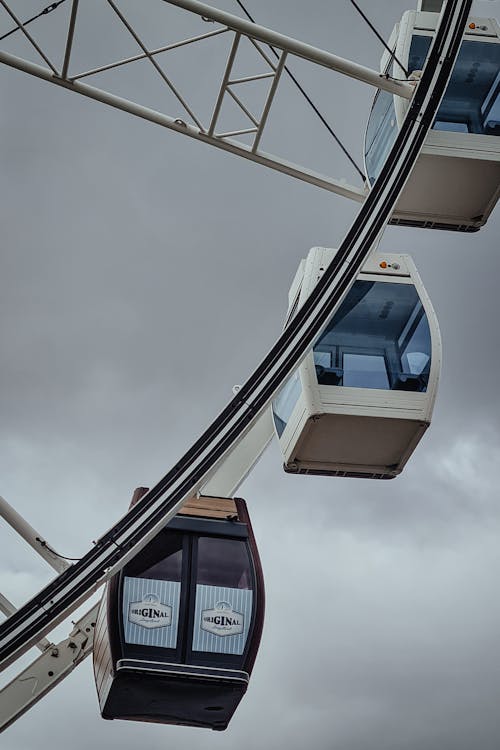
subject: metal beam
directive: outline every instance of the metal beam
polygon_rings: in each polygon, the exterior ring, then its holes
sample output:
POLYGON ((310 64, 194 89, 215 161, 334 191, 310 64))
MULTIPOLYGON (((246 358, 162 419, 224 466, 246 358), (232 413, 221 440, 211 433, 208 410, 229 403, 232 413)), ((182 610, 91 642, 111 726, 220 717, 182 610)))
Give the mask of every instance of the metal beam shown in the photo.
POLYGON ((0 731, 2 731, 33 706, 66 677, 92 652, 98 605, 95 605, 91 610, 78 620, 68 637, 56 645, 52 644, 29 666, 3 688, 0 692, 0 731))
POLYGON ((59 573, 63 572, 71 565, 68 561, 56 554, 43 537, 0 495, 0 514, 9 525, 22 536, 29 545, 55 570, 59 573))
MULTIPOLYGON (((333 178, 258 149, 276 91, 283 65, 278 68, 271 62, 262 46, 272 46, 272 50, 280 50, 282 63, 291 54, 408 99, 414 95, 416 83, 390 79, 376 71, 343 58, 194 0, 163 0, 165 2, 201 16, 205 20, 216 21, 224 25, 213 31, 151 50, 147 47, 113 0, 107 0, 118 18, 125 26, 140 48, 139 54, 82 72, 69 71, 73 42, 77 29, 78 0, 72 0, 71 13, 65 43, 64 56, 60 71, 52 64, 41 48, 36 48, 49 67, 43 66, 5 52, 0 52, 0 62, 55 84, 178 132, 235 154, 285 174, 361 203, 367 195, 366 187, 350 185, 345 180, 333 178), (268 62, 274 72, 274 82, 264 104, 263 114, 254 128, 236 127, 221 133, 216 132, 216 123, 225 93, 229 94, 239 102, 240 109, 254 120, 243 103, 229 87, 234 84, 229 78, 233 58, 229 63, 217 99, 211 124, 205 128, 185 97, 165 73, 156 60, 158 54, 217 35, 234 33, 233 59, 239 39, 243 34, 268 62), (184 122, 184 115, 174 118, 93 86, 82 83, 81 78, 120 66, 131 64, 141 59, 148 59, 179 102, 188 119, 184 122), (237 136, 255 132, 253 144, 249 145, 233 140, 237 136)), ((243 76, 237 83, 256 79, 255 76, 243 76)), ((13 16, 22 32, 28 34, 17 18, 13 16)), ((0 4, 8 8, 6 0, 0 0, 0 4)))
MULTIPOLYGON (((0 593, 0 611, 8 617, 15 613, 17 609, 10 601, 7 597, 0 593)), ((43 652, 52 645, 46 638, 42 638, 36 645, 39 650, 43 652)))
POLYGON ((224 25, 233 30, 251 38, 282 50, 378 88, 383 89, 408 99, 412 98, 414 89, 410 83, 385 78, 380 72, 374 70, 292 38, 212 7, 196 0, 163 0, 168 3, 192 12, 206 19, 215 21, 224 25))
POLYGON ((159 112, 79 81, 66 80, 53 75, 45 68, 5 52, 0 52, 0 62, 49 82, 56 84, 66 89, 108 105, 156 124, 250 160, 300 180, 358 202, 363 202, 367 192, 342 180, 336 180, 288 161, 269 153, 260 151, 253 153, 250 147, 240 143, 208 135, 178 118, 175 119, 159 112))
POLYGON ((70 19, 67 36, 63 63, 61 75, 63 79, 67 78, 68 71, 74 36, 79 0, 73 0, 70 19))
MULTIPOLYGON (((200 488, 200 494, 221 497, 231 497, 258 461, 271 441, 274 435, 274 428, 271 409, 267 409, 262 414, 253 424, 246 434, 222 458, 214 468, 208 481, 200 488)), ((235 386, 234 393, 238 392, 240 386, 235 386)))

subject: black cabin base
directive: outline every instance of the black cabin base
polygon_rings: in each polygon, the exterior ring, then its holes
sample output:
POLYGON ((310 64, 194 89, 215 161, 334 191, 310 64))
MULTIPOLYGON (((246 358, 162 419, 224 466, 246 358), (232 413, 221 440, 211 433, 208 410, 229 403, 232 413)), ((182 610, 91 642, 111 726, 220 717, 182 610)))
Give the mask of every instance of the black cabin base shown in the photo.
POLYGON ((215 730, 225 730, 247 688, 249 676, 242 671, 129 660, 118 661, 116 672, 101 712, 104 719, 122 719, 211 728, 215 730))

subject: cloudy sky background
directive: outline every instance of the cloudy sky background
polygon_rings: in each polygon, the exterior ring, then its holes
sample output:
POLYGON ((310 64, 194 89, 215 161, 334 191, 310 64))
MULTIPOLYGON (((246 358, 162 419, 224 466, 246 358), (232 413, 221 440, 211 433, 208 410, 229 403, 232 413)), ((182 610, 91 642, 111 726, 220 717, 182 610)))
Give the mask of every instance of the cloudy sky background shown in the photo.
MULTIPOLYGON (((289 286, 299 262, 312 245, 338 246, 356 212, 356 204, 3 67, 0 71, 1 290, 0 493, 63 554, 78 558, 126 509, 133 487, 155 483, 205 428, 264 355, 281 330, 289 286)), ((2 736, 5 750, 26 750, 40 744, 57 748, 176 748, 189 750, 274 748, 338 750, 497 750, 500 745, 500 606, 498 598, 500 514, 497 485, 500 444, 498 300, 498 210, 477 235, 388 228, 381 248, 412 255, 439 317, 444 347, 443 373, 432 425, 402 475, 391 483, 284 475, 276 441, 239 491, 249 504, 266 578, 267 607, 264 635, 249 689, 226 733, 100 720, 89 660, 2 736)), ((248 9, 261 24, 377 68, 381 46, 346 1, 248 0, 248 9)), ((356 174, 293 87, 285 82, 262 148, 357 184, 356 174)), ((374 93, 367 86, 295 60, 290 65, 360 162, 364 127, 374 93)), ((75 68, 84 69, 137 52, 137 46, 116 24, 106 5, 89 0, 82 4, 81 27, 75 46, 75 68)), ((18 605, 51 580, 52 572, 3 524, 0 590, 18 605)), ((227 51, 210 41, 204 50, 174 52, 165 66, 206 113, 227 51)), ((120 3, 151 47, 208 29, 203 23, 153 0, 146 3, 120 3)), ((126 72, 108 74, 93 83, 176 116, 184 116, 144 62, 126 72)), ((69 5, 30 26, 38 41, 51 44, 58 61, 69 5)), ((399 0, 363 4, 386 38, 407 5, 399 0)), ((17 34, 0 48, 39 62, 17 34)), ((13 3, 23 19, 41 8, 34 0, 13 3)), ((498 15, 499 2, 475 2, 477 15, 498 15)), ((217 7, 239 14, 233 0, 216 0, 217 7)), ((12 24, 2 11, 0 34, 12 24)), ((53 637, 64 638, 71 626, 67 622, 53 637)))

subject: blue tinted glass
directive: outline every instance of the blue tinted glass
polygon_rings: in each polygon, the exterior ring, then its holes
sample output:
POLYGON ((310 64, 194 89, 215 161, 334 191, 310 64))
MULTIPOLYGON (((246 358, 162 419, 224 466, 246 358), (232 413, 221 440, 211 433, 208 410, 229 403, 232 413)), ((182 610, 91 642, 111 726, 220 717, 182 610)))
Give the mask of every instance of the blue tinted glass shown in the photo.
POLYGON ((397 131, 393 95, 381 89, 376 95, 368 123, 365 142, 365 160, 367 175, 369 180, 372 184, 378 176, 397 135, 397 131))
POLYGON ((469 133, 468 126, 464 123, 457 123, 441 121, 436 120, 434 123, 434 129, 439 130, 453 132, 469 133))
POLYGON ((277 432, 280 438, 300 396, 301 390, 300 378, 296 371, 285 384, 276 397, 273 402, 273 414, 277 432))
POLYGON ((181 582, 182 565, 183 535, 169 530, 163 530, 140 552, 128 563, 124 570, 124 574, 130 577, 181 582))
POLYGON ((415 287, 411 284, 376 282, 357 280, 314 348, 314 355, 317 377, 320 385, 416 391, 426 391, 428 383, 431 357, 431 341, 428 321, 415 287))
POLYGON ((418 70, 423 70, 426 58, 430 48, 432 40, 431 36, 414 35, 412 38, 409 55, 408 70, 411 73, 418 70))
POLYGON ((398 347, 401 354, 402 368, 404 372, 412 375, 419 376, 424 375, 428 377, 430 366, 430 351, 429 328, 426 316, 421 316, 415 326, 416 320, 409 319, 409 323, 408 330, 404 330, 398 340, 398 347))
POLYGON ((331 352, 327 351, 323 352, 323 351, 314 350, 314 362, 316 366, 325 367, 331 367, 331 352))
POLYGON ((384 355, 382 354, 378 355, 351 353, 345 352, 343 355, 343 385, 350 387, 368 387, 382 389, 389 389, 389 382, 384 355))
POLYGON ((196 580, 197 584, 243 589, 252 589, 252 579, 248 549, 245 542, 238 540, 216 537, 199 537, 197 551, 197 563, 196 580))
MULTIPOLYGON (((433 129, 450 132, 471 133, 486 135, 500 135, 500 44, 496 42, 484 42, 477 40, 463 40, 456 64, 445 94, 438 111, 433 129)), ((365 160, 367 176, 372 185, 379 174, 397 134, 393 96, 387 92, 379 91, 376 96, 369 119, 365 141, 365 160)), ((433 37, 425 35, 413 35, 409 55, 408 68, 410 72, 423 69, 433 37)))
MULTIPOLYGON (((477 40, 464 40, 446 92, 440 106, 433 128, 439 130, 466 132, 488 135, 500 135, 500 45, 495 42, 485 42, 477 40)), ((422 69, 431 43, 431 36, 416 36, 412 38, 409 59, 409 71, 422 69)))
POLYGON ((484 129, 487 134, 494 134, 498 135, 500 132, 500 70, 492 86, 481 107, 481 114, 483 119, 484 129))

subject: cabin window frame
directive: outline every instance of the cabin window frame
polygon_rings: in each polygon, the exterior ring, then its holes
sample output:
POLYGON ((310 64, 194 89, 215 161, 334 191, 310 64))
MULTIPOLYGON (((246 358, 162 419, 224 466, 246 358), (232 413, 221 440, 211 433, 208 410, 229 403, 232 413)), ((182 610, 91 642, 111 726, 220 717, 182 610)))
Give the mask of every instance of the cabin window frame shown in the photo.
MULTIPOLYGON (((316 344, 312 348, 313 367, 318 387, 358 388, 362 390, 379 390, 385 392, 403 392, 407 389, 400 387, 395 387, 400 379, 403 384, 410 376, 420 380, 420 387, 408 389, 413 393, 426 393, 430 387, 430 375, 434 353, 431 322, 431 311, 427 309, 426 301, 421 295, 417 284, 409 277, 384 276, 377 274, 362 273, 355 281, 378 283, 405 285, 413 287, 416 291, 417 299, 420 304, 420 310, 415 317, 415 321, 409 325, 408 331, 403 327, 399 337, 392 341, 392 345, 394 357, 394 367, 391 369, 391 359, 389 347, 368 346, 363 348, 362 354, 383 355, 389 384, 389 388, 372 388, 368 386, 343 386, 343 352, 360 354, 360 347, 347 344, 332 344, 330 350, 335 349, 335 363, 331 368, 340 372, 341 383, 334 385, 320 382, 314 356, 316 344), (407 353, 405 349, 411 340, 422 319, 426 321, 428 329, 428 351, 424 352, 429 358, 422 372, 417 374, 405 371, 403 357, 407 353), (405 337, 401 346, 398 342, 404 333, 405 337)), ((319 343, 320 347, 324 346, 323 352, 329 351, 327 344, 319 343)))
POLYGON ((246 660, 250 648, 253 632, 255 627, 257 611, 257 578, 254 560, 251 551, 249 539, 242 539, 229 535, 204 534, 197 534, 191 557, 191 570, 189 611, 192 615, 189 620, 189 626, 186 631, 186 642, 187 646, 185 652, 187 664, 198 664, 202 666, 213 666, 215 661, 224 668, 240 668, 246 660), (227 654, 216 652, 195 651, 192 647, 195 624, 194 617, 195 613, 199 538, 209 536, 235 540, 245 545, 249 566, 252 596, 252 607, 247 637, 242 654, 227 654))
MULTIPOLYGON (((120 573, 118 585, 117 600, 119 604, 116 616, 118 623, 118 634, 122 652, 122 657, 129 658, 144 658, 144 649, 146 649, 150 661, 165 661, 177 663, 182 662, 182 635, 185 629, 188 612, 185 593, 186 589, 185 583, 188 579, 189 573, 189 540, 181 531, 182 541, 182 555, 180 584, 179 611, 177 625, 177 635, 175 648, 144 644, 129 643, 125 639, 125 628, 123 614, 123 598, 124 580, 127 575, 127 569, 133 560, 124 567, 120 573)), ((154 539, 167 532, 163 529, 154 539)), ((131 576, 140 578, 142 576, 131 576)))
MULTIPOLYGON (((123 595, 124 579, 127 575, 127 565, 119 574, 118 589, 115 601, 118 605, 111 621, 114 619, 121 651, 119 658, 134 659, 156 662, 206 666, 215 666, 225 668, 240 669, 247 659, 256 622, 259 591, 257 591, 258 578, 248 535, 242 536, 240 529, 233 535, 227 531, 228 521, 212 521, 214 527, 196 528, 196 521, 191 528, 180 529, 181 523, 177 524, 175 531, 183 536, 178 626, 177 630, 177 640, 175 648, 125 642, 125 634, 123 612, 123 595), (198 543, 200 537, 219 538, 233 540, 245 545, 249 571, 252 595, 252 605, 247 637, 242 654, 225 654, 217 652, 194 651, 192 647, 193 641, 197 575, 198 543), (224 531, 222 525, 227 526, 224 531)), ((170 533, 164 530, 159 534, 170 533)))
POLYGON ((382 347, 359 347, 344 345, 338 345, 339 366, 342 370, 342 387, 368 388, 371 390, 392 390, 393 380, 390 369, 386 350, 382 347), (344 356, 349 355, 364 357, 374 357, 382 359, 384 366, 385 375, 388 386, 387 388, 379 388, 375 386, 364 386, 345 385, 344 380, 346 370, 344 356))

